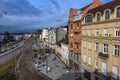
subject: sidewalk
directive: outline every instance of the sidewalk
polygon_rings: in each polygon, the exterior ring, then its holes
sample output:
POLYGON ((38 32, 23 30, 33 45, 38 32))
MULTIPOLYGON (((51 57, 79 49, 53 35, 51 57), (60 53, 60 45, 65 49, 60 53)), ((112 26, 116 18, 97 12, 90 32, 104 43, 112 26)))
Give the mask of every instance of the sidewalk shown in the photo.
POLYGON ((43 61, 42 59, 38 62, 42 62, 41 63, 39 66, 38 68, 37 66, 38 71, 39 71, 53 80, 74 80, 78 77, 75 73, 69 72, 68 74, 67 70, 68 71, 66 68, 65 64, 62 62, 61 61, 56 55, 52 53, 53 54, 50 54, 46 57, 48 58, 43 61), (47 62, 47 67, 48 67, 50 68, 46 68, 46 64, 47 62))

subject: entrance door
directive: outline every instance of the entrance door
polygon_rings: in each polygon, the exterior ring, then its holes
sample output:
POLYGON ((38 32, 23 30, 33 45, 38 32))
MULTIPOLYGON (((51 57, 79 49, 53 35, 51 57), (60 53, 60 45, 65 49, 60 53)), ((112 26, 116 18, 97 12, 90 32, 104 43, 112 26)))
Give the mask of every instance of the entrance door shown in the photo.
POLYGON ((84 73, 85 78, 88 78, 86 79, 91 80, 91 73, 85 70, 85 75, 84 73))

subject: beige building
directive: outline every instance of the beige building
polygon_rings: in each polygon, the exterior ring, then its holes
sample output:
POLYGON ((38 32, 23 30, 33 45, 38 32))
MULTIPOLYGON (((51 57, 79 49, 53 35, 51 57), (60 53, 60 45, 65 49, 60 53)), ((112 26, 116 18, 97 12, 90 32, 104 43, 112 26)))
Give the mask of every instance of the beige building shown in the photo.
POLYGON ((87 79, 90 80, 120 80, 120 44, 120 0, 114 0, 110 2, 96 8, 89 10, 84 18, 82 22, 82 68, 83 68, 82 70, 84 74, 83 73, 82 77, 87 79))
POLYGON ((42 41, 47 47, 48 45, 48 29, 43 29, 42 34, 42 41))

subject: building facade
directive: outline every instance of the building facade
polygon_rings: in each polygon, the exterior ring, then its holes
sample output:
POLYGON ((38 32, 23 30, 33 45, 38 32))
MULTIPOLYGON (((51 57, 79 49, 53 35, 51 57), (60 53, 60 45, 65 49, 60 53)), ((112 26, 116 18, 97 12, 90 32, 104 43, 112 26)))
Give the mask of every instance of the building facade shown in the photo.
POLYGON ((84 75, 82 77, 87 79, 90 80, 120 80, 120 44, 120 0, 114 0, 110 2, 102 5, 93 9, 89 10, 86 15, 82 21, 82 25, 81 23, 82 29, 82 66, 84 75))
POLYGON ((56 43, 56 29, 58 28, 50 28, 49 30, 48 28, 48 33, 49 37, 48 35, 49 41, 48 39, 49 45, 49 47, 53 48, 53 47, 56 43))
POLYGON ((55 46, 54 45, 60 41, 64 38, 65 38, 65 36, 67 33, 67 28, 69 27, 59 27, 55 28, 52 28, 48 29, 48 36, 49 40, 48 38, 49 46, 49 47, 54 48, 55 46))
POLYGON ((90 4, 80 9, 77 9, 71 8, 69 16, 69 23, 68 21, 69 29, 69 40, 68 38, 69 42, 69 48, 70 52, 69 57, 69 62, 71 63, 69 63, 72 70, 76 72, 76 73, 80 73, 81 71, 81 61, 82 47, 82 39, 81 41, 82 37, 81 35, 82 33, 81 22, 88 11, 89 10, 91 9, 99 6, 103 4, 98 0, 94 0, 93 3, 90 4))
POLYGON ((69 53, 68 44, 62 43, 61 44, 61 57, 62 55, 61 59, 65 64, 69 66, 69 53))
POLYGON ((47 47, 48 45, 48 29, 43 29, 42 34, 41 38, 42 36, 42 41, 47 47))

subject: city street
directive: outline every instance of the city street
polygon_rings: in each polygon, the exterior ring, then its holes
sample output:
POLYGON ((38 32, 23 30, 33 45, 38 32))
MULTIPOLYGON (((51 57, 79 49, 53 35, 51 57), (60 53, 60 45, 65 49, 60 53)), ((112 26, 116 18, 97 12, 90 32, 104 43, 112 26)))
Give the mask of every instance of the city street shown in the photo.
POLYGON ((37 70, 47 76, 53 80, 81 80, 76 78, 79 78, 79 76, 71 71, 68 70, 66 65, 53 53, 50 51, 48 52, 50 53, 46 52, 46 49, 45 44, 44 46, 41 42, 39 45, 40 46, 42 50, 38 50, 41 52, 38 52, 38 55, 40 55, 39 58, 41 59, 36 59, 35 57, 34 62, 35 63, 33 63, 37 70))

